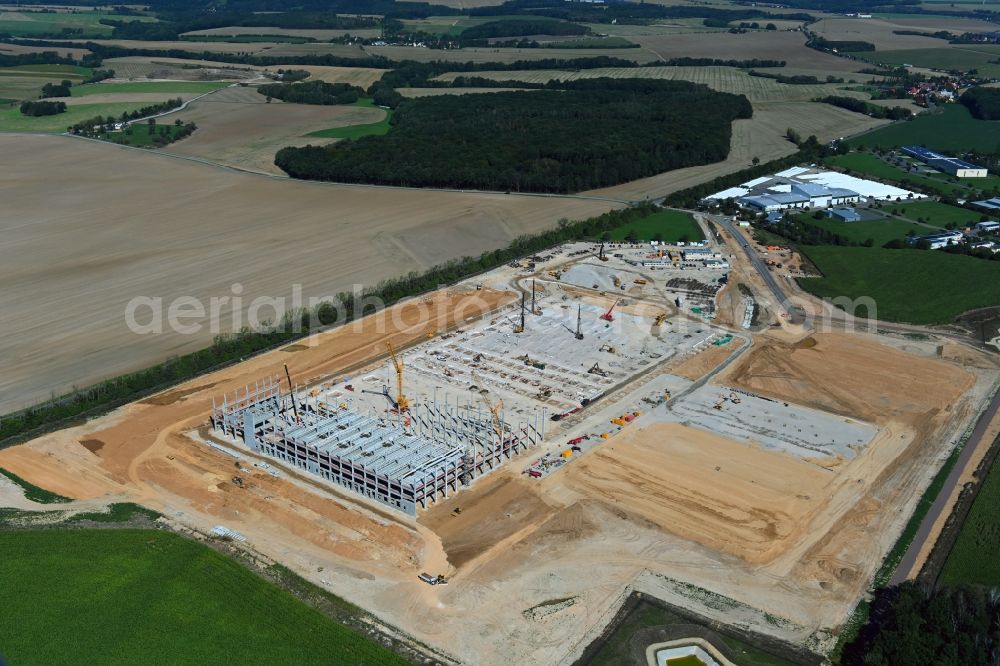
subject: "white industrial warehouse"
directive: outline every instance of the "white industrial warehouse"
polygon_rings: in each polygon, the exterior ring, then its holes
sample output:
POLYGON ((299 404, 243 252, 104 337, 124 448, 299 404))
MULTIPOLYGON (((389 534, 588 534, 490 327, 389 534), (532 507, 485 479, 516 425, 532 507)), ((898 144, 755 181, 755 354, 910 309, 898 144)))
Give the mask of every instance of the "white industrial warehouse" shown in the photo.
POLYGON ((741 205, 766 213, 790 209, 823 208, 837 207, 867 199, 890 201, 924 198, 922 194, 875 181, 863 179, 832 171, 825 171, 803 167, 794 167, 773 175, 758 178, 706 197, 706 201, 718 201, 735 198, 741 205))

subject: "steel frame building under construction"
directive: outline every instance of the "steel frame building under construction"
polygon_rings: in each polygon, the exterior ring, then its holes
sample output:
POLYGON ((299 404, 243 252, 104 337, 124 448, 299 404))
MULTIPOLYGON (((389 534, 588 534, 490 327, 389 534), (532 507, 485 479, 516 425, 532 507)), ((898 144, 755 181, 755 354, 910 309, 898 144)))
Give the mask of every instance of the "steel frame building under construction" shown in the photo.
POLYGON ((363 415, 342 405, 330 405, 319 396, 281 391, 278 380, 269 378, 222 398, 221 404, 213 401, 212 422, 215 433, 241 441, 250 449, 299 467, 363 496, 415 516, 418 505, 423 508, 440 497, 445 497, 542 439, 541 418, 513 429, 500 414, 483 417, 481 410, 455 405, 414 405, 409 414, 397 414, 391 418, 363 415))

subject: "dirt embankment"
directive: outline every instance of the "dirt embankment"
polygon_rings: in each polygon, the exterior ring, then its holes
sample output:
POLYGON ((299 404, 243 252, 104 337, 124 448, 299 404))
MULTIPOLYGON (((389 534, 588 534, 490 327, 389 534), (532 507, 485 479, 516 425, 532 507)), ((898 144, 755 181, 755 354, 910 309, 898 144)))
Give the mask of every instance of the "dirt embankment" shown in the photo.
POLYGON ((275 477, 249 465, 192 440, 187 433, 206 425, 213 398, 265 376, 278 376, 286 363, 297 383, 309 383, 383 357, 387 340, 401 348, 464 320, 477 311, 487 311, 514 298, 511 293, 485 290, 467 293, 442 292, 398 306, 388 314, 376 315, 192 381, 83 425, 48 435, 24 445, 0 451, 0 465, 40 486, 72 498, 127 498, 206 530, 220 523, 247 535, 260 550, 273 557, 301 557, 314 546, 311 556, 326 558, 334 556, 350 562, 374 562, 374 567, 389 576, 400 576, 436 554, 427 548, 421 530, 399 515, 362 508, 348 496, 327 492, 319 495, 307 488, 308 480, 275 477), (298 552, 289 552, 292 541, 301 545, 298 552), (237 475, 243 480, 243 488, 232 482, 237 475))

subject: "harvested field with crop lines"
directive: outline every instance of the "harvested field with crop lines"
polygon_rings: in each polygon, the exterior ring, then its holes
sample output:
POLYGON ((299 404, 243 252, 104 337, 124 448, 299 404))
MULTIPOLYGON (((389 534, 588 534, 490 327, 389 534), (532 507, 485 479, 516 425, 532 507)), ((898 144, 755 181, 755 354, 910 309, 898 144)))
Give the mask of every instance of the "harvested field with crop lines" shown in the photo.
POLYGON ((163 80, 214 81, 227 80, 236 81, 256 78, 261 75, 256 69, 250 66, 199 60, 190 60, 132 56, 119 58, 111 58, 104 60, 104 66, 114 70, 117 80, 163 80))
POLYGON ((288 104, 275 100, 270 103, 253 88, 236 87, 223 90, 193 102, 188 108, 164 116, 163 122, 173 122, 174 118, 196 123, 199 129, 191 136, 168 147, 167 152, 201 158, 233 167, 277 175, 285 175, 274 163, 275 152, 286 146, 320 145, 328 141, 306 137, 309 133, 324 129, 378 122, 386 113, 378 108, 350 105, 324 106, 320 105, 288 104))
MULTIPOLYGON (((502 81, 522 81, 526 83, 544 83, 554 79, 567 80, 608 77, 613 78, 645 78, 689 81, 706 85, 718 91, 746 95, 751 102, 808 101, 820 96, 835 94, 866 98, 866 95, 843 90, 845 84, 790 85, 779 83, 771 78, 750 76, 744 71, 729 67, 639 67, 635 68, 602 68, 572 71, 558 70, 497 71, 475 72, 474 76, 502 81)), ((465 74, 454 71, 440 75, 437 79, 449 81, 465 74)))
POLYGON ((806 37, 800 32, 775 32, 768 31, 739 34, 723 33, 707 38, 703 35, 695 34, 637 36, 629 38, 663 60, 680 57, 700 57, 724 59, 748 59, 753 58, 782 60, 795 67, 826 70, 830 73, 851 72, 863 68, 865 64, 821 52, 805 46, 806 37))
POLYGON ((402 46, 368 46, 363 48, 368 55, 382 56, 395 61, 412 60, 420 62, 441 61, 470 62, 509 62, 554 59, 566 60, 601 56, 614 57, 641 63, 656 61, 658 57, 649 50, 641 48, 608 49, 514 48, 466 48, 450 50, 442 50, 402 46))

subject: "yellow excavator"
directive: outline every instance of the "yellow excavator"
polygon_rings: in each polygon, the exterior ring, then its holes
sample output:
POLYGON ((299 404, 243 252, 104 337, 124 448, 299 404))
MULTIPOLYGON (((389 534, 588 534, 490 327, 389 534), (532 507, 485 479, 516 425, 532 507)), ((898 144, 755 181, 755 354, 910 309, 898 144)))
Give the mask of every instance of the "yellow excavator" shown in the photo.
POLYGON ((403 375, 404 369, 402 357, 397 354, 391 342, 387 342, 387 348, 396 372, 397 378, 397 386, 396 407, 398 411, 403 412, 408 411, 410 407, 409 401, 405 396, 403 390, 403 375))

